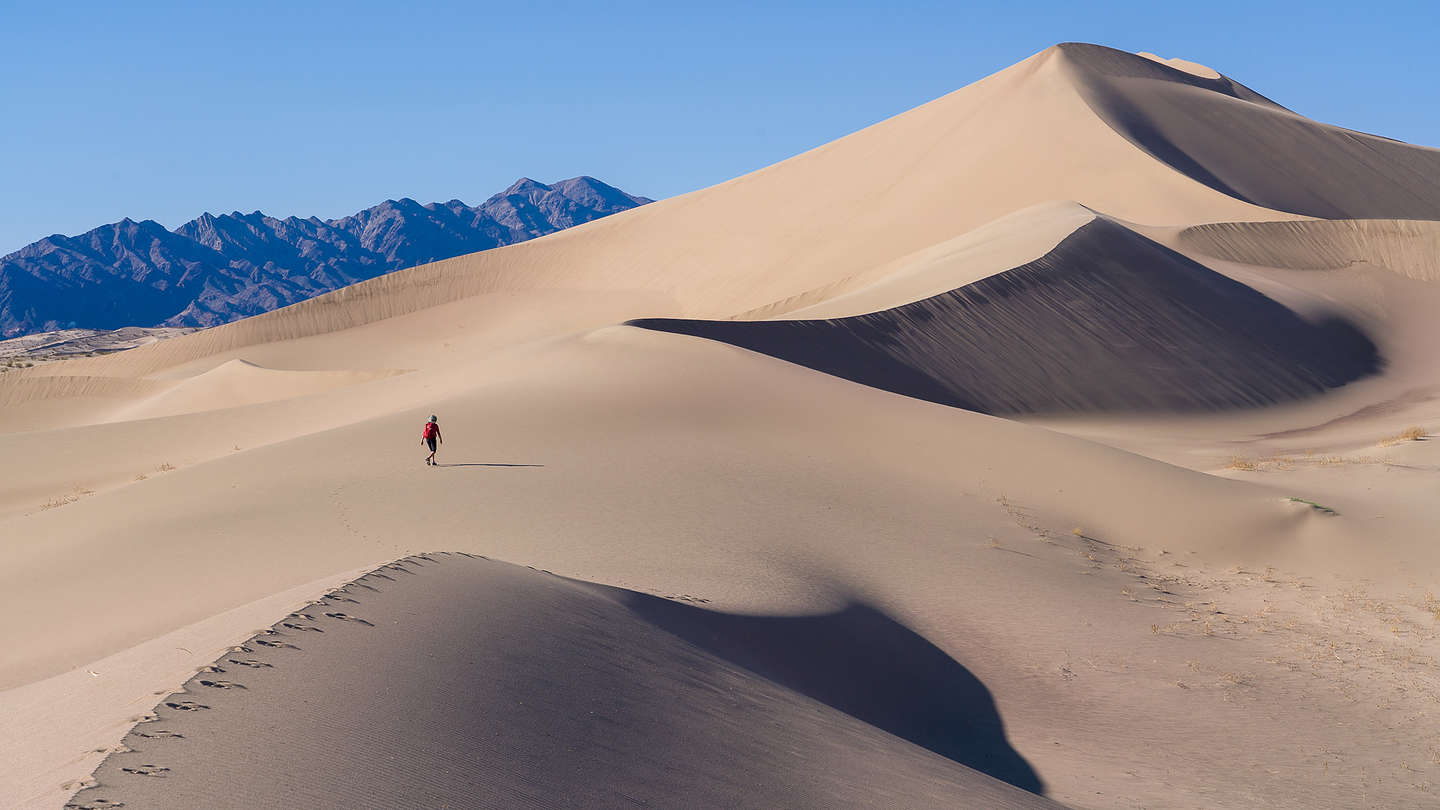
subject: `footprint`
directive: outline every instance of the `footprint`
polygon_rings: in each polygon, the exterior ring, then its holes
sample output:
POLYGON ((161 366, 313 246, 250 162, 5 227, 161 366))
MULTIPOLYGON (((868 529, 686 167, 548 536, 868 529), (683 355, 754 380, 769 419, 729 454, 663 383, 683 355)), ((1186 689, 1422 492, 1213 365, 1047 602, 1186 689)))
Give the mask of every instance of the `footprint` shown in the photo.
POLYGON ((164 774, 168 773, 170 769, 166 767, 153 765, 140 765, 133 767, 125 767, 121 769, 124 772, 142 776, 164 778, 164 774))
POLYGON ((314 621, 316 617, 314 615, 306 613, 300 613, 298 612, 289 614, 288 618, 314 621))
POLYGON ((368 576, 372 576, 387 580, 388 581, 395 582, 394 578, 376 571, 366 575, 368 576))
POLYGON ((373 627, 374 624, 364 619, 339 612, 328 612, 324 614, 328 617, 343 621, 358 623, 367 626, 373 627))
POLYGON ((331 593, 324 596, 322 599, 355 604, 360 604, 357 600, 344 596, 340 596, 335 593, 331 593))
POLYGON ((72 802, 64 805, 65 810, 108 810, 125 806, 124 801, 117 801, 101 798, 79 803, 72 802))
POLYGON ((238 683, 221 680, 199 680, 200 685, 211 688, 222 689, 246 689, 243 685, 238 683))
POLYGON ((215 665, 211 665, 202 668, 197 672, 202 673, 212 673, 223 674, 227 671, 215 665))
POLYGON ((172 709, 180 711, 195 711, 206 710, 210 708, 208 705, 200 704, 196 702, 187 700, 182 700, 178 701, 167 701, 164 705, 172 709))
POLYGON ((132 722, 139 724, 146 723, 155 722, 159 720, 158 714, 152 712, 131 718, 132 722))
POLYGON ((251 668, 273 668, 272 664, 251 659, 242 659, 230 658, 226 660, 230 663, 251 668))
POLYGON ((256 639, 254 643, 260 646, 281 649, 293 649, 298 650, 301 648, 287 642, 280 642, 263 639, 256 639))
POLYGON ((281 622, 280 626, 290 629, 300 631, 307 631, 324 633, 323 629, 311 626, 300 625, 289 622, 281 622))

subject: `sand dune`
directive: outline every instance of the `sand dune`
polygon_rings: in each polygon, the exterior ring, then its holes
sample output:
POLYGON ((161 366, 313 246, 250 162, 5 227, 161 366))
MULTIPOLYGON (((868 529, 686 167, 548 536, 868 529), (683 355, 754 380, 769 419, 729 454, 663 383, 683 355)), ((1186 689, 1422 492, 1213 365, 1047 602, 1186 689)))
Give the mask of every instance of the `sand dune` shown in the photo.
POLYGON ((1058 201, 1022 210, 941 243, 890 262, 819 295, 795 299, 736 316, 733 320, 761 320, 776 317, 792 320, 803 318, 830 318, 862 315, 926 299, 1036 260, 1053 250, 1060 242, 1096 217, 1095 211, 1070 201, 1058 201))
POLYGON ((1341 220, 1239 223, 1218 223, 1186 227, 1179 235, 1180 246, 1199 254, 1241 263, 1288 269, 1311 270, 1333 270, 1362 266, 1381 267, 1421 281, 1440 281, 1440 221, 1383 220, 1341 220))
POLYGON ((1209 79, 1147 59, 1096 46, 1069 44, 1060 47, 1069 59, 1075 82, 1092 108, 1107 124, 1150 155, 1199 182, 1235 198, 1278 211, 1324 218, 1393 218, 1440 219, 1440 189, 1432 180, 1440 171, 1440 151, 1314 122, 1287 110, 1227 78, 1209 79))
POLYGON ((587 585, 476 558, 442 554, 408 558, 363 577, 237 647, 156 707, 154 721, 141 722, 97 771, 98 787, 77 794, 72 806, 221 807, 287 806, 606 807, 813 807, 934 806, 961 794, 992 808, 1057 806, 976 771, 970 765, 1038 789, 1033 772, 1008 745, 985 686, 932 645, 882 614, 862 607, 773 627, 764 617, 731 616, 627 591, 587 585), (788 663, 783 676, 756 670, 751 661, 788 663), (324 740, 306 741, 318 727, 324 740))
POLYGON ((127 377, 58 375, 25 377, 18 373, 13 373, 0 388, 0 406, 16 405, 29 402, 77 398, 100 398, 134 396, 152 393, 165 387, 152 381, 127 377))
POLYGON ((154 702, 175 690, 210 710, 158 713, 185 738, 130 737, 75 802, 224 807, 225 802, 402 805, 418 796, 479 804, 651 802, 658 805, 1224 807, 1427 806, 1440 779, 1437 603, 1422 575, 1440 565, 1434 478, 1440 468, 1440 324, 1433 254, 1437 152, 1312 123, 1200 64, 1065 44, 921 107, 747 176, 516 246, 405 270, 255 318, 107 356, 55 362, 0 374, 0 717, 0 805, 57 808, 154 702), (341 610, 374 624, 283 615, 347 576, 429 548, 468 552, 551 570, 571 580, 457 556, 365 578, 341 610), (273 622, 294 649, 250 647, 259 664, 185 679, 273 622), (445 427, 439 467, 422 465, 417 427, 434 412, 445 427))
POLYGON ((120 410, 110 416, 110 421, 124 421, 175 415, 222 408, 237 407, 308 395, 402 373, 402 370, 380 370, 292 371, 267 368, 238 359, 228 361, 213 369, 167 387, 163 391, 120 410))
POLYGON ((1188 411, 1260 406, 1311 396, 1378 371, 1382 364, 1371 341, 1341 319, 1313 325, 1260 294, 1105 219, 1093 219, 1039 260, 926 300, 866 315, 822 321, 696 321, 653 319, 632 321, 635 326, 713 338, 907 396, 987 413, 1049 413, 1073 411, 1188 411))

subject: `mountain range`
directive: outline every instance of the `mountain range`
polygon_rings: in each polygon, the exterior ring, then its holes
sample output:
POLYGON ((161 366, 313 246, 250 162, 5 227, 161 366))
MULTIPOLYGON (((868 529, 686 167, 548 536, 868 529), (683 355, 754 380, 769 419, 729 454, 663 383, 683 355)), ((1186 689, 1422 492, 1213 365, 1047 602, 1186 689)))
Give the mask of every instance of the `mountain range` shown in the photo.
POLYGON ((112 329, 127 326, 213 326, 261 313, 406 267, 524 241, 651 202, 584 175, 547 185, 525 177, 476 207, 457 200, 423 205, 411 199, 389 200, 342 219, 276 218, 260 213, 203 214, 171 231, 153 220, 124 219, 73 237, 53 235, 0 258, 0 338, 66 328, 112 329))

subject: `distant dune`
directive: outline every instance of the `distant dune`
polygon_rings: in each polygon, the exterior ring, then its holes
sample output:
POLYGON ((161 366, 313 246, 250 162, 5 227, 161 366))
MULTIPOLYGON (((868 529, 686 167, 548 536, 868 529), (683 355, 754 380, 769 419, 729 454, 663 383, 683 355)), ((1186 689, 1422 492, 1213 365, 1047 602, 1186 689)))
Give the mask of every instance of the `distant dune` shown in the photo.
POLYGON ((1243 223, 1220 223, 1190 226, 1179 234, 1179 244, 1204 256, 1253 265, 1300 270, 1340 270, 1364 265, 1388 270, 1422 281, 1440 281, 1440 222, 1384 219, 1243 223))

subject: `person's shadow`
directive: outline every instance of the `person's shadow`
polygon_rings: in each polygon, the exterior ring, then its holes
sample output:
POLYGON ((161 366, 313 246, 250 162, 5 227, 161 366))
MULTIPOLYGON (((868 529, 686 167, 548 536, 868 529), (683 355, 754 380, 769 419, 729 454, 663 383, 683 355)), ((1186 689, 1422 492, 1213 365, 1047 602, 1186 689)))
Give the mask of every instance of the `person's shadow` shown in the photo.
POLYGON ((990 692, 977 677, 935 645, 873 607, 856 602, 835 613, 816 616, 784 617, 725 614, 641 594, 632 594, 625 599, 632 609, 659 627, 740 666, 952 760, 1033 793, 1044 794, 1044 783, 1028 762, 1008 742, 1000 716, 990 692))
POLYGON ((532 467, 543 467, 546 465, 540 464, 510 463, 438 463, 433 466, 444 467, 486 467, 509 468, 532 467))

